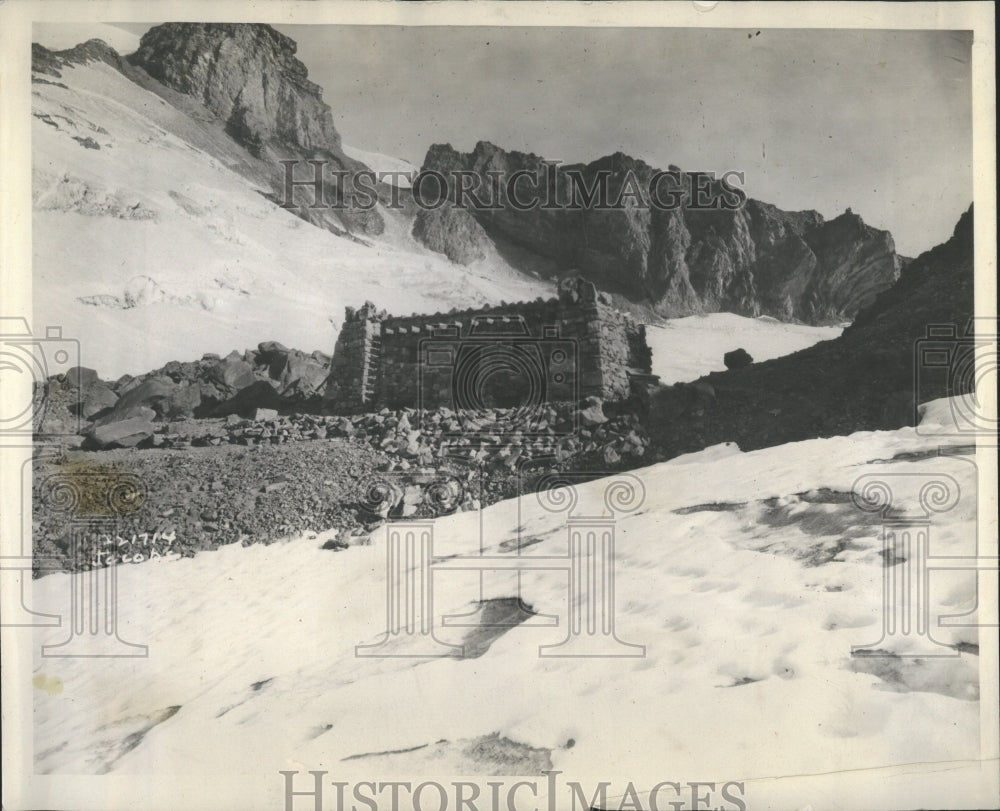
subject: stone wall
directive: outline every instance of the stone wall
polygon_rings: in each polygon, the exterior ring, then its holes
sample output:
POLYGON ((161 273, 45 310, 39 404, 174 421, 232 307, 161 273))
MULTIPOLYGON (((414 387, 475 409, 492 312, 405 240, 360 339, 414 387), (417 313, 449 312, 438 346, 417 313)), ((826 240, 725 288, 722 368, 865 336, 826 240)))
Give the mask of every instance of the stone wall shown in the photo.
POLYGON ((531 402, 575 399, 575 359, 580 356, 574 343, 560 334, 559 302, 554 299, 426 316, 387 319, 382 326, 383 359, 378 400, 391 408, 419 405, 427 407, 476 408, 500 405, 510 407, 531 402), (562 362, 552 363, 553 356, 562 351, 566 354, 562 362), (562 379, 552 379, 560 370, 564 373, 562 379))
POLYGON ((388 316, 384 311, 376 311, 375 305, 366 301, 360 309, 346 308, 344 322, 336 343, 324 399, 330 406, 340 413, 354 413, 371 410, 374 406, 378 373, 381 359, 379 355, 379 339, 382 321, 388 316))
POLYGON ((569 280, 556 298, 443 313, 391 318, 368 303, 358 311, 349 308, 335 350, 327 397, 331 412, 344 413, 406 407, 472 409, 534 405, 540 402, 574 401, 592 395, 611 400, 623 399, 629 395, 629 370, 649 373, 651 353, 645 341, 645 328, 617 310, 586 281, 569 280))

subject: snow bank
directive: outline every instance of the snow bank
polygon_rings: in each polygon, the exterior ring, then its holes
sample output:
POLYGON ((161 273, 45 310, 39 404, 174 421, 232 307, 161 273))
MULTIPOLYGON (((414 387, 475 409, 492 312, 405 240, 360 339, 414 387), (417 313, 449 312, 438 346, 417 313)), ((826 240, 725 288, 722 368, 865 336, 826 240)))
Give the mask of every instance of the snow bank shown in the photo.
MULTIPOLYGON (((646 495, 638 509, 617 519, 616 630, 621 640, 645 646, 645 657, 624 659, 539 658, 537 646, 556 643, 567 633, 566 572, 534 571, 522 575, 522 597, 535 611, 559 617, 559 628, 523 625, 499 635, 477 659, 368 659, 355 657, 355 645, 377 641, 385 623, 386 539, 337 553, 319 549, 325 536, 119 567, 121 637, 151 646, 148 659, 35 659, 35 683, 62 688, 35 690, 35 752, 39 773, 265 773, 282 768, 315 768, 376 779, 399 772, 474 773, 477 762, 455 742, 480 740, 495 733, 545 754, 568 779, 739 779, 976 758, 979 744, 978 639, 974 627, 934 628, 940 659, 907 659, 907 644, 881 639, 884 571, 879 517, 854 507, 849 494, 861 476, 948 476, 961 487, 962 499, 932 524, 933 554, 975 555, 975 467, 968 458, 937 455, 937 441, 905 429, 804 442, 748 453, 710 451, 637 471, 646 495), (883 651, 875 658, 851 657, 852 645, 883 651)), ((497 504, 481 513, 484 548, 496 555, 528 542, 524 555, 566 555, 567 520, 531 498, 497 504)), ((440 626, 440 616, 471 610, 476 573, 452 571, 435 574, 435 613, 439 638, 458 645, 466 630, 440 626)), ((930 616, 961 613, 975 604, 975 580, 970 572, 948 572, 932 579, 930 616)), ((464 513, 435 522, 436 555, 477 555, 481 515, 464 513)), ((70 576, 58 573, 34 583, 35 609, 67 614, 70 576)), ((485 597, 515 597, 517 580, 511 574, 487 573, 485 597)), ((581 505, 602 504, 604 481, 581 486, 581 505)), ((66 630, 37 631, 37 643, 61 642, 66 630)), ((897 494, 897 509, 911 509, 914 494, 897 494)))
POLYGON ((987 403, 979 399, 973 392, 950 398, 943 398, 918 405, 919 429, 922 434, 934 436, 956 436, 967 435, 971 444, 973 437, 972 427, 997 426, 995 407, 991 415, 987 410, 987 403))

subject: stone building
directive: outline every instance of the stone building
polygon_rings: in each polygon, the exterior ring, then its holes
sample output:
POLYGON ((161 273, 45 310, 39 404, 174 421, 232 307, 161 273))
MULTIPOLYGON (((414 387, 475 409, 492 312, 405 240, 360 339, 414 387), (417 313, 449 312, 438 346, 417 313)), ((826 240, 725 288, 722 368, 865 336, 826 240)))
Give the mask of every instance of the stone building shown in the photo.
POLYGON ((576 278, 563 281, 555 298, 428 315, 390 316, 367 301, 360 309, 348 308, 335 348, 325 398, 329 411, 346 414, 402 407, 468 409, 535 405, 541 402, 575 401, 593 394, 606 400, 622 400, 629 395, 633 382, 651 380, 651 351, 647 343, 644 326, 612 306, 610 297, 598 292, 592 283, 576 278))

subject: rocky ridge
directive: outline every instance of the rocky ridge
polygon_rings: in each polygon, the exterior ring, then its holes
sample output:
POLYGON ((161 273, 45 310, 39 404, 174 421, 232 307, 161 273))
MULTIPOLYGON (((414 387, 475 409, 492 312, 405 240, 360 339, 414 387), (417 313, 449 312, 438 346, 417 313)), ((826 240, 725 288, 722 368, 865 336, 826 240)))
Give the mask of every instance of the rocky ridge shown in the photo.
MULTIPOLYGON (((382 204, 392 196, 404 206, 403 218, 416 217, 411 234, 426 246, 463 266, 492 257, 534 276, 558 277, 575 270, 619 297, 619 306, 664 316, 720 311, 820 324, 847 321, 897 278, 902 264, 889 233, 872 228, 849 211, 827 222, 816 212, 786 212, 752 199, 736 210, 700 210, 691 204, 694 175, 670 167, 683 182, 678 205, 665 210, 628 203, 618 211, 585 207, 519 210, 505 203, 496 210, 474 211, 452 205, 416 210, 408 190, 396 194, 380 184, 375 191, 382 204)), ((57 54, 36 45, 33 49, 35 82, 58 82, 61 67, 98 60, 202 122, 214 120, 227 145, 208 137, 200 146, 268 190, 264 194, 278 205, 286 205, 283 160, 321 160, 328 181, 337 170, 349 173, 339 208, 315 207, 311 188, 294 187, 291 210, 310 223, 356 240, 385 233, 387 213, 383 206, 353 205, 351 173, 367 167, 344 154, 331 109, 296 54, 295 42, 264 24, 169 23, 152 28, 143 36, 138 50, 125 59, 98 39, 57 54), (245 154, 234 162, 234 148, 245 154)), ((422 168, 446 173, 456 169, 476 174, 485 181, 488 172, 506 178, 523 169, 540 176, 560 200, 570 198, 568 172, 576 172, 591 187, 600 173, 609 173, 608 198, 617 201, 631 175, 645 188, 657 170, 620 152, 583 165, 558 167, 551 185, 541 156, 513 152, 482 142, 465 155, 444 144, 430 147, 422 168)), ((732 188, 718 180, 706 187, 711 196, 732 192, 732 188)), ((333 181, 326 183, 327 202, 338 202, 333 181)))
MULTIPOLYGON (((673 317, 700 312, 727 311, 750 316, 764 315, 816 324, 847 321, 897 279, 901 265, 890 234, 870 227, 849 210, 828 222, 816 211, 788 212, 749 198, 737 209, 698 209, 692 190, 697 178, 673 166, 668 169, 680 179, 675 187, 664 180, 659 187, 653 182, 658 170, 621 152, 586 164, 559 166, 554 174, 538 155, 506 151, 488 142, 479 142, 471 153, 461 153, 446 144, 430 147, 421 170, 439 172, 446 177, 455 170, 477 175, 481 199, 492 186, 491 176, 500 178, 499 197, 502 204, 494 209, 449 205, 419 212, 413 233, 429 247, 463 264, 477 259, 492 246, 513 265, 555 276, 576 270, 602 288, 645 305, 657 314, 673 317), (510 205, 505 192, 507 180, 518 172, 529 172, 529 178, 555 202, 573 200, 573 172, 590 189, 599 188, 598 176, 608 175, 607 201, 622 203, 617 210, 590 205, 519 208, 510 205), (677 203, 661 209, 650 204, 649 187, 657 188, 660 201, 670 201, 673 187, 677 203), (645 205, 636 204, 629 191, 639 189, 645 205)), ((719 180, 706 185, 707 196, 733 200, 734 188, 719 180)))

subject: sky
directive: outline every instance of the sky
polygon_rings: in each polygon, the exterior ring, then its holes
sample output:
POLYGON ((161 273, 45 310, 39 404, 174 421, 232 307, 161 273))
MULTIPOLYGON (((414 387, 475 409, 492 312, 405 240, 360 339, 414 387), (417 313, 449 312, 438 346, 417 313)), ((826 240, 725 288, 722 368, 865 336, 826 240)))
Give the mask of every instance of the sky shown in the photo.
MULTIPOLYGON (((815 209, 829 219, 850 208, 872 226, 891 230, 899 252, 912 257, 947 239, 972 198, 971 32, 765 29, 591 28, 326 26, 276 25, 298 43, 298 56, 321 87, 344 143, 420 163, 430 144, 446 142, 466 152, 479 140, 565 162, 590 161, 619 150, 661 169, 673 164, 690 171, 743 171, 748 195, 790 210, 815 209)), ((137 35, 149 26, 127 25, 137 35)))

